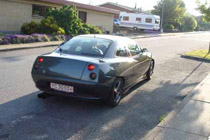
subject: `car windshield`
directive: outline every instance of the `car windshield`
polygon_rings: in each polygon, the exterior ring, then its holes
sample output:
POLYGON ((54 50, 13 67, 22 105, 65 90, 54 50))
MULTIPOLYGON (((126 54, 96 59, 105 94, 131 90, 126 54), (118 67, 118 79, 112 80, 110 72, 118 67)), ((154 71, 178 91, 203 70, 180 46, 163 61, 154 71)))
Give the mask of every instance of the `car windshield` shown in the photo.
POLYGON ((106 53, 109 47, 112 42, 111 40, 103 39, 99 38, 87 37, 76 37, 67 42, 61 46, 60 45, 60 49, 63 53, 79 55, 94 56, 104 56, 106 53))

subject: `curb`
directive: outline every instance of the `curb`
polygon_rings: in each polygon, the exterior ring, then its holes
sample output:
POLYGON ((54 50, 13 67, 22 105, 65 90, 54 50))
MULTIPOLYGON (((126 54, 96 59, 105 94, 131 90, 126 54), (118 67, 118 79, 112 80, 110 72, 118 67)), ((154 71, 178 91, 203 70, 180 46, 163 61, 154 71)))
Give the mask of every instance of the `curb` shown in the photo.
POLYGON ((198 57, 194 56, 185 55, 181 55, 182 58, 190 59, 194 60, 201 61, 205 62, 210 63, 210 60, 208 59, 198 57))
MULTIPOLYGON (((176 106, 172 111, 168 113, 166 117, 156 126, 149 132, 145 135, 143 139, 146 140, 148 140, 155 139, 155 138, 159 133, 163 131, 165 127, 168 123, 171 120, 179 113, 190 100, 196 93, 196 90, 195 89, 203 82, 205 78, 201 81, 201 82, 194 87, 190 92, 189 91, 187 95, 181 102, 181 103, 176 106)), ((205 77, 208 77, 209 73, 208 75, 205 77)))
POLYGON ((30 46, 19 47, 9 48, 1 49, 1 45, 0 48, 0 52, 12 51, 19 50, 29 49, 40 48, 49 47, 53 47, 57 46, 61 44, 59 41, 58 43, 50 44, 42 45, 32 46, 28 45, 30 46))

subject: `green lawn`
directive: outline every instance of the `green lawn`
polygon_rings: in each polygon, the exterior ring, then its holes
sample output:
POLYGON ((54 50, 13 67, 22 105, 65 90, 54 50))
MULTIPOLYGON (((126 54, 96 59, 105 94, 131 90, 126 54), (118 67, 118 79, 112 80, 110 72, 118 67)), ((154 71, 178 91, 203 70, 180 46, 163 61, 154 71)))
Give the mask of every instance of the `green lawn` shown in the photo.
POLYGON ((210 54, 208 54, 208 50, 196 50, 189 52, 185 53, 186 56, 192 56, 202 58, 209 59, 210 61, 210 54))

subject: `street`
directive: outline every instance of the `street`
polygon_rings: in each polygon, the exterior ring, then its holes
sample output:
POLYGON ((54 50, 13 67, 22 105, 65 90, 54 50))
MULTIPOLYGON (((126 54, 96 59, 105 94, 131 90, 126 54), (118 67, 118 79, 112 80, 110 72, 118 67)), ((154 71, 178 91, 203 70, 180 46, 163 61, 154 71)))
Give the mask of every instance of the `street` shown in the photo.
POLYGON ((204 79, 209 72, 210 68, 210 64, 208 63, 182 58, 180 54, 197 49, 208 49, 209 41, 210 32, 204 33, 188 34, 184 35, 136 39, 137 43, 143 48, 147 48, 152 52, 156 62, 155 70, 152 80, 147 82, 143 81, 132 88, 121 102, 116 108, 111 108, 99 102, 91 101, 85 101, 63 97, 50 97, 44 100, 37 98, 37 94, 40 93, 33 83, 30 72, 34 61, 38 55, 52 51, 55 47, 33 49, 14 51, 0 52, 0 138, 21 139, 83 139, 141 139, 152 129, 158 124, 161 116, 166 115, 178 105, 197 84, 204 79))

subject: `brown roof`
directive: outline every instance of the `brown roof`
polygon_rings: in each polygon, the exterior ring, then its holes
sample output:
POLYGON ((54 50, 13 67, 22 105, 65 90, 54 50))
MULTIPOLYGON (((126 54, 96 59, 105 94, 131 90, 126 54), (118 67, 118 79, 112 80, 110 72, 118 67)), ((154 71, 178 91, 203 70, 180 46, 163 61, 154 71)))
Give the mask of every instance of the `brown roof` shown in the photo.
POLYGON ((76 5, 77 8, 92 10, 100 12, 102 12, 114 14, 119 14, 120 12, 120 11, 112 9, 102 7, 89 5, 75 2, 63 0, 37 0, 40 1, 47 2, 56 4, 69 5, 76 5))

